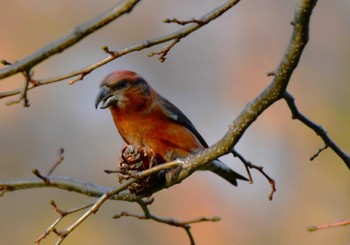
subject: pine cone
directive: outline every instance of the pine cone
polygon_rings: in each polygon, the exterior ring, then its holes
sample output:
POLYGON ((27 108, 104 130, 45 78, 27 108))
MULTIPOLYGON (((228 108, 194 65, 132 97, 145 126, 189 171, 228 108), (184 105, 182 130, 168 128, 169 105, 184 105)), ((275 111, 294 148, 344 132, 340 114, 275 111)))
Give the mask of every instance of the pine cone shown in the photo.
MULTIPOLYGON (((138 148, 131 145, 127 145, 123 147, 120 155, 121 161, 119 164, 119 171, 118 175, 119 183, 122 183, 134 177, 138 172, 146 170, 155 166, 159 164, 153 151, 147 150, 143 147, 138 148)), ((131 184, 128 188, 131 193, 138 195, 144 195, 150 191, 150 187, 156 182, 158 173, 156 173, 143 178, 142 178, 131 184)))

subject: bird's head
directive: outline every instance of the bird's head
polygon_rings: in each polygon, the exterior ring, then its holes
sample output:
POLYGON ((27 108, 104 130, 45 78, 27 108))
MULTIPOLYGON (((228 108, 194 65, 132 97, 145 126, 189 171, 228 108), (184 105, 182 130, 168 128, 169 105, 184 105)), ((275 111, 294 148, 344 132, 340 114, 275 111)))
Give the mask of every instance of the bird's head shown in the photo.
POLYGON ((102 104, 99 108, 104 109, 110 107, 115 107, 115 108, 131 110, 132 109, 140 109, 146 106, 147 102, 152 98, 150 98, 152 90, 145 80, 136 73, 131 71, 121 70, 122 71, 117 71, 107 76, 100 84, 100 90, 96 98, 95 103, 96 109, 101 102, 102 104))

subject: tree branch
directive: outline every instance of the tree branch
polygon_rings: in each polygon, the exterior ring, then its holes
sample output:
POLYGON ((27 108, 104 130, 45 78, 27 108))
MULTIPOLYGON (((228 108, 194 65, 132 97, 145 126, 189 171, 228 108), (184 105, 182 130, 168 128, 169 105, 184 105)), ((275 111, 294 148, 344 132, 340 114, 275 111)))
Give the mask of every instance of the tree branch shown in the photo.
MULTIPOLYGON (((71 178, 42 175, 38 171, 34 171, 39 178, 15 181, 0 182, 0 196, 9 191, 13 191, 23 189, 43 187, 53 187, 76 192, 90 196, 99 197, 92 206, 85 207, 89 209, 65 230, 59 231, 53 229, 56 224, 55 221, 49 228, 54 225, 51 230, 59 236, 58 244, 92 214, 96 213, 106 200, 121 200, 141 203, 143 197, 133 195, 125 189, 139 179, 160 171, 164 169, 164 184, 158 187, 155 191, 170 187, 181 182, 202 166, 215 159, 230 152, 250 125, 271 105, 282 98, 286 99, 287 103, 293 105, 286 91, 291 76, 298 63, 308 39, 310 17, 317 0, 301 0, 297 8, 293 22, 293 33, 285 53, 275 71, 273 79, 267 88, 248 104, 236 119, 231 123, 227 132, 221 140, 209 148, 181 160, 176 160, 168 163, 162 164, 136 174, 133 179, 127 181, 122 185, 116 188, 110 188, 81 182, 71 178)), ((202 17, 200 22, 195 22, 180 30, 169 35, 144 41, 117 51, 111 51, 107 48, 108 57, 96 63, 74 72, 54 78, 40 81, 39 86, 81 75, 81 79, 95 69, 125 54, 153 46, 165 42, 174 41, 159 53, 165 56, 172 47, 176 44, 175 40, 180 40, 191 33, 220 15, 240 1, 230 1, 202 17)), ((184 228, 193 244, 194 240, 189 228, 189 224, 205 221, 217 221, 216 217, 212 219, 201 218, 185 222, 181 222, 157 217, 151 214, 146 204, 140 204, 145 216, 132 215, 127 213, 122 215, 151 219, 159 222, 184 228)), ((18 65, 9 70, 10 66, 0 71, 0 79, 22 71, 18 65)), ((0 94, 1 98, 21 93, 21 89, 0 94)), ((38 61, 30 61, 25 68, 32 68, 38 61)), ((135 3, 139 1, 125 1, 124 3, 135 3)), ((32 89, 34 85, 29 84, 27 90, 32 89)), ((347 155, 343 161, 349 161, 347 155)), ((331 140, 330 147, 335 151, 332 147, 331 140)))
POLYGON ((58 166, 59 165, 61 164, 64 159, 63 152, 64 154, 64 148, 60 147, 58 150, 58 157, 55 163, 48 172, 47 175, 51 175, 55 170, 58 166))
POLYGON ((350 225, 350 220, 344 220, 346 221, 341 221, 334 223, 324 225, 314 226, 315 225, 307 227, 307 229, 309 232, 313 232, 318 230, 330 228, 334 227, 345 226, 350 225))
POLYGON ((68 48, 72 46, 84 38, 92 33, 108 24, 114 20, 125 14, 130 12, 140 0, 125 0, 120 4, 116 5, 99 16, 77 27, 68 35, 49 44, 43 48, 39 50, 25 58, 6 67, 0 70, 0 79, 5 78, 20 72, 26 71, 32 69, 36 65, 54 55, 63 51, 68 48))
POLYGON ((271 105, 283 97, 285 91, 291 76, 294 70, 297 66, 303 50, 308 41, 309 33, 308 35, 310 17, 317 0, 302 0, 297 8, 294 19, 293 33, 286 51, 275 71, 275 75, 271 83, 264 91, 248 104, 236 119, 230 124, 229 129, 222 139, 212 146, 196 154, 190 156, 185 159, 181 169, 178 170, 176 181, 180 182, 189 176, 193 171, 206 163, 211 161, 223 155, 228 154, 243 135, 246 129, 271 105))
MULTIPOLYGON (((166 163, 141 172, 135 176, 135 178, 128 181, 127 181, 119 187, 111 190, 105 193, 99 198, 97 200, 93 205, 93 206, 71 225, 66 229, 57 233, 59 235, 59 239, 56 244, 61 244, 64 239, 76 228, 85 220, 92 214, 95 214, 103 204, 104 202, 114 196, 118 196, 117 197, 133 183, 141 178, 147 177, 148 176, 153 173, 158 172, 161 170, 168 169, 171 167, 176 166, 182 163, 182 161, 175 161, 167 163, 166 163)), ((143 197, 141 196, 136 199, 132 200, 140 203, 142 202, 138 201, 143 197)), ((127 201, 131 201, 131 200, 127 200, 127 201)))
MULTIPOLYGON (((93 197, 100 197, 104 194, 112 190, 112 188, 103 186, 96 185, 91 183, 82 182, 73 178, 47 175, 45 177, 47 181, 46 182, 39 178, 31 178, 18 180, 4 181, 0 181, 0 191, 4 192, 6 189, 6 192, 22 190, 26 189, 39 188, 52 187, 64 190, 71 191, 85 195, 93 197)), ((131 194, 127 191, 126 191, 118 194, 119 195, 109 197, 109 199, 113 200, 136 201, 140 198, 131 194)))
POLYGON ((235 158, 236 157, 239 158, 243 163, 245 166, 248 174, 249 180, 251 184, 253 183, 253 179, 251 173, 250 174, 250 169, 255 169, 258 171, 267 179, 271 186, 271 190, 269 195, 268 198, 271 201, 273 199, 273 195, 276 191, 276 187, 275 180, 273 179, 264 171, 262 166, 258 166, 245 159, 240 153, 233 149, 232 148, 231 152, 235 158))
POLYGON ((312 160, 319 155, 322 151, 328 147, 329 147, 341 158, 348 168, 350 171, 350 156, 343 152, 327 134, 327 132, 320 126, 316 124, 301 113, 299 111, 295 103, 293 96, 286 91, 283 98, 284 98, 287 104, 290 109, 292 114, 292 118, 300 121, 315 132, 316 134, 320 136, 325 144, 325 147, 321 148, 314 156, 309 159, 312 160))
POLYGON ((94 204, 91 204, 85 205, 81 207, 75 208, 69 210, 65 210, 59 209, 56 203, 52 200, 51 199, 50 203, 54 209, 54 210, 61 216, 55 220, 44 232, 43 234, 38 237, 35 241, 36 244, 38 244, 44 239, 52 232, 59 235, 59 233, 56 228, 56 227, 60 221, 61 222, 65 216, 66 216, 73 213, 79 212, 92 206, 94 204))
POLYGON ((166 60, 166 56, 171 49, 181 40, 179 37, 178 39, 174 39, 173 41, 160 51, 158 52, 153 52, 148 55, 150 57, 154 56, 155 55, 159 55, 159 58, 158 58, 160 62, 164 62, 166 60))
MULTIPOLYGON (((48 175, 43 175, 36 169, 34 169, 33 172, 38 178, 31 178, 18 180, 4 181, 0 181, 0 196, 9 191, 14 191, 35 188, 53 187, 64 190, 72 191, 89 196, 94 197, 100 197, 105 194, 112 191, 112 188, 98 185, 92 183, 88 183, 82 182, 73 178, 67 177, 56 176, 48 175)), ((126 182, 122 185, 123 190, 127 188, 129 185, 137 180, 158 172, 162 170, 167 170, 171 169, 175 167, 179 167, 184 162, 179 159, 177 160, 159 165, 138 173, 134 175, 134 179, 126 182)), ((110 196, 109 199, 114 200, 120 200, 134 202, 139 200, 143 196, 138 196, 131 194, 127 191, 123 192, 120 191, 117 195, 110 196)), ((171 180, 175 178, 172 171, 168 171, 167 176, 169 180, 168 184, 174 185, 177 182, 171 182, 171 180)), ((166 186, 161 186, 158 188, 163 188, 166 186)))
MULTIPOLYGON (((195 23, 170 34, 152 39, 142 41, 133 45, 114 51, 109 50, 108 47, 103 47, 104 52, 107 48, 109 56, 95 63, 78 70, 62 75, 56 77, 43 80, 37 80, 36 86, 31 85, 27 88, 30 90, 36 87, 53 83, 78 76, 79 77, 73 80, 69 83, 73 83, 84 78, 88 74, 94 70, 108 63, 113 60, 132 52, 138 51, 163 43, 174 40, 179 40, 167 46, 169 50, 167 50, 165 54, 178 42, 183 38, 184 38, 201 27, 207 24, 220 16, 239 2, 241 0, 231 0, 208 13, 200 19, 204 21, 200 23, 195 23)), ((40 62, 47 58, 47 54, 52 52, 57 53, 51 44, 39 50, 35 53, 20 61, 1 70, 0 71, 0 79, 4 78, 22 71, 24 68, 33 67, 39 62, 31 57, 40 57, 40 62)), ((125 8, 119 7, 125 11, 118 11, 119 15, 130 12, 132 8, 139 1, 132 1, 128 0, 121 5, 125 8)), ((18 94, 22 91, 18 89, 13 91, 1 92, 0 95, 0 99, 18 94)), ((53 43, 53 44, 62 42, 64 43, 66 39, 71 41, 69 37, 74 34, 74 32, 61 40, 53 43)), ((98 24, 99 16, 92 21, 86 23, 88 23, 96 21, 98 24)), ((104 16, 108 17, 108 11, 104 16)), ((78 31, 83 27, 77 27, 78 31)), ((64 50, 61 46, 60 51, 64 50)), ((90 27, 89 30, 93 31, 90 27)), ((114 18, 120 17, 118 16, 114 18)))
MULTIPOLYGON (((309 21, 313 8, 317 1, 315 0, 302 0, 297 8, 293 23, 294 30, 286 52, 275 71, 275 75, 270 85, 259 95, 251 102, 250 102, 240 114, 231 124, 228 131, 222 139, 212 146, 202 151, 192 155, 182 160, 178 160, 168 163, 160 165, 144 171, 137 175, 136 179, 140 178, 149 174, 157 172, 163 169, 172 169, 166 173, 164 185, 158 189, 166 188, 179 183, 205 164, 225 154, 229 153, 234 146, 242 136, 247 128, 258 118, 258 116, 272 104, 283 97, 291 75, 297 65, 303 50, 308 40, 309 21)), ((49 180, 48 184, 41 183, 30 181, 30 185, 38 187, 53 186, 60 188, 64 188, 68 189, 70 187, 65 178, 57 179, 51 176, 44 176, 49 180)), ((3 189, 11 190, 28 187, 28 183, 2 183, 3 189)), ((85 191, 83 183, 75 183, 73 190, 81 193, 85 191)), ((100 196, 101 192, 93 188, 93 196, 100 196)))
POLYGON ((31 70, 25 70, 27 71, 23 71, 22 73, 25 79, 25 82, 23 88, 20 93, 20 97, 16 100, 9 101, 5 104, 10 105, 17 104, 21 102, 21 101, 25 102, 23 104, 24 107, 28 107, 30 106, 27 94, 29 88, 30 82, 34 88, 36 83, 32 78, 32 74, 31 70))
POLYGON ((195 19, 193 18, 189 20, 178 20, 177 18, 174 18, 170 19, 164 19, 163 22, 166 23, 176 23, 180 25, 186 25, 192 23, 196 23, 200 25, 204 24, 204 21, 201 19, 195 19))
POLYGON ((202 222, 217 222, 221 220, 219 217, 215 217, 211 218, 201 217, 199 218, 186 221, 179 221, 172 218, 163 218, 153 215, 148 208, 143 202, 139 202, 140 205, 144 213, 144 215, 139 215, 133 214, 126 212, 125 211, 117 215, 114 215, 113 218, 116 219, 123 217, 132 217, 137 218, 143 220, 152 220, 161 223, 166 224, 177 227, 183 228, 186 232, 189 238, 190 242, 191 245, 195 245, 195 241, 193 235, 191 231, 191 224, 202 222))

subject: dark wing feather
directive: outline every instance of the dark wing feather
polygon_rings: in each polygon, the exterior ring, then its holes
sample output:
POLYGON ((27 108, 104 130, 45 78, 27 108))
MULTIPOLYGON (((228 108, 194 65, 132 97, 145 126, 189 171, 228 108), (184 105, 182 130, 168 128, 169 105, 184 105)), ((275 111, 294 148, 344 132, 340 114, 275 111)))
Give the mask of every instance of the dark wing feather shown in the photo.
POLYGON ((188 129, 197 137, 200 142, 204 147, 208 147, 208 145, 204 139, 197 130, 189 119, 174 105, 171 102, 159 95, 159 102, 161 107, 164 111, 165 115, 170 119, 182 125, 188 129))
MULTIPOLYGON (((163 97, 159 96, 159 103, 165 114, 169 119, 178 123, 182 125, 191 131, 198 139, 203 146, 208 147, 207 143, 205 141, 188 118, 174 105, 163 97)), ((208 165, 206 165, 206 169, 210 170, 223 178, 232 184, 236 186, 237 184, 237 179, 248 180, 248 179, 232 170, 222 162, 216 159, 208 165)))

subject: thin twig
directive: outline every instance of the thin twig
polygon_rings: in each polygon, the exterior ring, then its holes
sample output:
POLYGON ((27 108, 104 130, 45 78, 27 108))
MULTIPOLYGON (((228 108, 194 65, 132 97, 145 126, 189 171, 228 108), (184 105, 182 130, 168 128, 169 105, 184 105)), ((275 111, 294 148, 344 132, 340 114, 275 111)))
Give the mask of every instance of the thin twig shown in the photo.
MULTIPOLYGON (((171 162, 159 165, 136 174, 134 179, 131 179, 122 184, 121 186, 103 194, 100 198, 99 197, 93 206, 78 219, 67 228, 64 230, 59 232, 60 236, 56 244, 61 244, 66 237, 73 231, 92 214, 95 214, 103 204, 106 200, 110 199, 113 196, 117 195, 128 188, 131 184, 142 178, 146 177, 161 170, 172 168, 172 167, 177 166, 183 162, 177 160, 171 162)), ((138 200, 143 197, 141 195, 138 200)))
POLYGON ((55 232, 53 233, 57 234, 56 225, 64 218, 61 216, 55 220, 39 237, 34 241, 37 245, 41 243, 40 242, 44 239, 52 232, 55 232))
POLYGON ((350 225, 350 220, 344 220, 346 221, 341 221, 334 223, 324 225, 314 226, 315 225, 307 227, 307 230, 311 232, 317 231, 318 230, 330 228, 334 227, 345 226, 350 225))
POLYGON ((92 206, 94 204, 90 204, 68 210, 63 210, 58 208, 57 204, 52 200, 50 202, 51 206, 55 209, 54 210, 61 216, 55 220, 35 241, 36 244, 38 244, 44 239, 52 232, 53 232, 58 235, 60 235, 60 233, 56 228, 57 224, 66 216, 70 214, 78 212, 88 208, 92 206))
POLYGON ((13 63, 6 61, 8 60, 1 59, 0 62, 2 64, 5 66, 13 65, 11 64, 13 63))
POLYGON ((124 185, 111 191, 106 193, 99 198, 89 209, 87 212, 86 212, 78 219, 67 228, 59 233, 60 236, 56 243, 57 245, 62 243, 65 238, 73 231, 83 222, 92 214, 95 214, 107 199, 109 199, 111 196, 116 195, 127 188, 127 186, 131 183, 135 181, 136 180, 131 180, 128 184, 128 185, 124 185))
POLYGON ((84 79, 84 77, 90 73, 90 71, 88 72, 84 72, 79 75, 79 76, 74 79, 69 80, 68 83, 69 85, 73 85, 75 83, 84 79))
POLYGON ((2 196, 8 191, 9 187, 6 185, 0 185, 0 198, 2 196))
POLYGON ((235 150, 234 149, 230 152, 234 155, 233 156, 238 158, 242 161, 246 168, 248 175, 249 181, 252 185, 253 181, 253 179, 251 173, 250 174, 250 169, 255 169, 257 170, 267 179, 271 186, 271 191, 268 197, 268 199, 271 201, 273 199, 273 195, 276 191, 276 187, 275 180, 271 178, 268 174, 265 173, 262 166, 258 166, 245 159, 242 155, 235 150))
POLYGON ((328 148, 328 145, 325 145, 325 146, 319 149, 314 155, 310 157, 310 161, 312 161, 317 157, 318 157, 320 153, 328 148))
POLYGON ((167 224, 171 226, 179 227, 184 229, 190 240, 190 244, 192 245, 196 244, 192 233, 190 229, 191 229, 191 224, 202 222, 217 222, 221 220, 219 217, 215 217, 211 218, 202 217, 186 221, 179 221, 172 218, 163 218, 153 215, 145 204, 141 202, 138 202, 140 205, 144 213, 144 215, 131 214, 131 213, 124 211, 117 215, 114 215, 113 218, 116 219, 123 217, 132 217, 137 218, 143 220, 152 220, 160 223, 167 224))
POLYGON ((110 50, 109 47, 105 46, 103 46, 102 49, 104 52, 112 56, 112 57, 116 56, 115 52, 110 50))
MULTIPOLYGON (((321 137, 326 146, 330 147, 337 155, 341 158, 348 168, 350 171, 350 156, 341 150, 335 143, 328 135, 326 131, 320 126, 316 124, 301 113, 299 111, 295 103, 294 97, 289 93, 286 90, 283 97, 291 111, 293 120, 294 119, 296 119, 300 121, 315 132, 317 135, 321 137)), ((320 151, 316 154, 316 158, 319 155, 320 151)), ((324 149, 320 150, 323 151, 324 149)))
POLYGON ((178 227, 182 227, 186 225, 202 222, 208 222, 206 221, 215 222, 222 220, 218 217, 209 218, 205 217, 202 217, 186 221, 178 221, 172 218, 162 218, 154 215, 150 213, 146 215, 147 214, 143 215, 132 214, 128 212, 125 211, 113 216, 114 220, 120 218, 124 216, 130 217, 134 217, 139 219, 146 220, 151 219, 160 223, 168 224, 169 225, 178 227))
POLYGON ((51 175, 58 166, 60 164, 61 164, 64 159, 63 152, 64 154, 64 148, 60 147, 58 151, 58 157, 55 163, 52 167, 48 172, 47 175, 51 175))
POLYGON ((275 74, 275 72, 274 71, 270 71, 265 74, 268 76, 274 76, 275 74))
POLYGON ((29 101, 27 96, 28 88, 29 85, 32 80, 32 76, 31 71, 30 69, 23 71, 23 74, 25 78, 25 86, 24 84, 23 92, 21 94, 21 99, 22 97, 24 104, 23 102, 24 107, 28 107, 30 106, 29 101))
POLYGON ((153 52, 148 55, 150 57, 154 56, 155 55, 159 55, 159 56, 158 60, 163 63, 166 59, 166 56, 171 49, 171 48, 175 46, 175 44, 179 42, 181 39, 179 38, 174 40, 170 43, 170 44, 165 47, 165 48, 158 52, 153 52))
POLYGON ((120 173, 120 170, 107 170, 109 169, 103 171, 108 174, 120 173))
POLYGON ((40 173, 38 169, 34 169, 33 168, 32 173, 40 179, 43 180, 44 183, 46 184, 50 184, 50 182, 49 178, 48 178, 40 173))
POLYGON ((185 25, 195 23, 199 25, 201 25, 206 24, 204 23, 206 22, 201 19, 197 19, 193 18, 189 20, 180 20, 176 18, 169 19, 167 18, 162 21, 165 23, 176 23, 180 25, 185 25))
POLYGON ((30 82, 33 85, 37 83, 33 81, 31 71, 29 70, 25 70, 27 71, 23 71, 22 73, 25 78, 25 82, 23 87, 20 93, 20 97, 16 100, 9 101, 5 104, 7 105, 11 105, 19 103, 22 101, 23 101, 23 105, 24 107, 28 107, 30 106, 29 101, 27 96, 28 88, 29 90, 29 86, 30 82))

